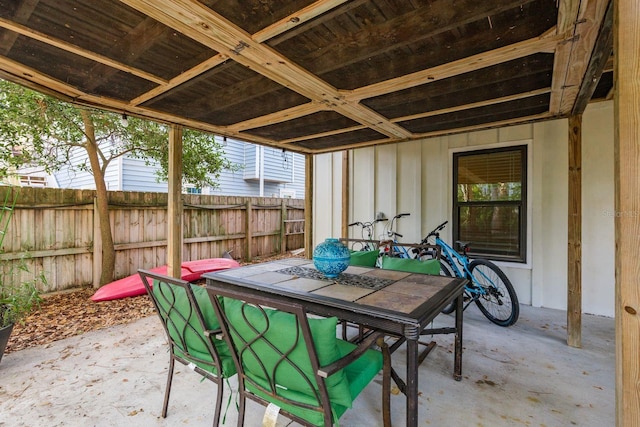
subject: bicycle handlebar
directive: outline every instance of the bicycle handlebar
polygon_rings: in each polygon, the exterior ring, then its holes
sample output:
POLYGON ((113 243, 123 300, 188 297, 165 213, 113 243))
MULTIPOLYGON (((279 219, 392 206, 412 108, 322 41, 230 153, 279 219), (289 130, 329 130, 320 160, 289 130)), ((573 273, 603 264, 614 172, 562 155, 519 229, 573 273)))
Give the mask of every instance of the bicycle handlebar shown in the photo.
POLYGON ((378 222, 385 221, 387 221, 387 218, 382 218, 384 219, 377 219, 370 222, 362 223, 364 222, 359 221, 348 224, 349 227, 359 225, 357 226, 367 227, 372 225, 378 222))
POLYGON ((437 233, 442 230, 446 225, 448 222, 449 221, 444 221, 442 224, 438 225, 435 229, 428 233, 427 237, 424 239, 423 240, 424 243, 430 236, 436 236, 440 235, 437 233))
POLYGON ((406 216, 410 216, 410 213, 401 213, 396 215, 392 218, 394 219, 401 218, 406 216))

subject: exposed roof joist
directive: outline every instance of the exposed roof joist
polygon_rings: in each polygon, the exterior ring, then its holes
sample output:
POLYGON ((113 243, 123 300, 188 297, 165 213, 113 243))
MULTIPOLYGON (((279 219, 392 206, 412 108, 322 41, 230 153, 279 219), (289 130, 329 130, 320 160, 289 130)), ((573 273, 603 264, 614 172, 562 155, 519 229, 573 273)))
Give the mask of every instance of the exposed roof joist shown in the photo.
POLYGON ((435 135, 561 117, 583 109, 586 102, 611 47, 611 40, 600 35, 606 25, 609 0, 559 0, 541 0, 481 2, 466 0, 452 4, 448 0, 420 1, 400 5, 386 0, 301 0, 264 2, 167 0, 104 0, 100 15, 84 2, 43 0, 0 1, 5 11, 0 14, 0 76, 81 104, 100 107, 300 152, 323 152, 361 146, 410 140, 435 135), (58 59, 50 71, 49 57, 58 59), (25 57, 25 49, 37 53, 25 57))

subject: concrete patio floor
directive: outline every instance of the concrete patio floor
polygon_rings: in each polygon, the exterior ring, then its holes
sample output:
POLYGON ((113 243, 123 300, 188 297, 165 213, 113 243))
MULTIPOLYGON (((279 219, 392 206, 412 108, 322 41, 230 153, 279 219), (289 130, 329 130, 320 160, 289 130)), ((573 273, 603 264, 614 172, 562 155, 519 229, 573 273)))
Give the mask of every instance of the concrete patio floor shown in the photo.
MULTIPOLYGON (((438 346, 420 367, 419 425, 442 426, 614 426, 615 399, 614 350, 614 319, 587 315, 583 317, 583 349, 570 348, 566 344, 566 312, 522 306, 520 319, 514 327, 504 328, 493 325, 480 314, 476 307, 470 307, 465 313, 463 369, 463 381, 455 382, 451 376, 453 363, 452 336, 435 336, 438 346)), ((214 384, 201 379, 183 366, 177 366, 167 419, 160 418, 168 361, 167 348, 159 320, 154 316, 128 324, 89 333, 50 344, 5 355, 0 364, 0 426, 208 426, 212 425, 214 384)), ((380 376, 357 399, 353 407, 340 420, 340 426, 380 426, 381 380, 380 376)), ((404 395, 392 395, 393 426, 404 426, 404 395)), ((245 426, 260 426, 264 409, 250 402, 245 426)), ((226 412, 226 426, 235 426, 237 413, 233 399, 226 412)), ((404 354, 401 348, 394 359, 394 367, 402 373, 404 354)), ((441 315, 435 324, 452 323, 452 317, 441 315)), ((280 416, 278 426, 297 425, 280 416)), ((225 390, 225 406, 230 392, 225 390)))

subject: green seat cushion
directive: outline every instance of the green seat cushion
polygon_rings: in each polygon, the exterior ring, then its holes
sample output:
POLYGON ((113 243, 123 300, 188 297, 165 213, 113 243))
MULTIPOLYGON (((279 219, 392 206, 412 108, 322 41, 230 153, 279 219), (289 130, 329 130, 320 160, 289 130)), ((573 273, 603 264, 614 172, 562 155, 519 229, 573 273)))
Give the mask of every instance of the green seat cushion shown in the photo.
MULTIPOLYGON (((242 351, 241 358, 244 371, 247 377, 269 390, 269 379, 274 376, 278 394, 286 398, 294 398, 298 401, 305 401, 313 405, 319 405, 316 395, 318 388, 306 346, 303 339, 301 329, 297 325, 295 315, 276 310, 265 309, 264 313, 256 307, 234 299, 224 298, 223 305, 225 313, 231 326, 231 337, 237 348, 241 348, 244 342, 251 342, 249 348, 242 351)), ((336 336, 337 317, 322 319, 308 319, 315 348, 321 366, 326 366, 342 356, 336 336)), ((330 400, 336 405, 351 407, 353 400, 346 369, 342 369, 325 380, 330 400)))
MULTIPOLYGON (((382 353, 374 350, 367 350, 364 354, 337 373, 326 379, 327 389, 335 422, 352 406, 351 403, 378 374, 382 368, 382 353), (343 398, 347 398, 346 391, 340 386, 332 385, 332 379, 340 373, 344 373, 348 387, 348 398, 346 402, 343 398)), ((324 426, 324 413, 319 411, 294 405, 284 400, 278 400, 273 402, 284 410, 306 420, 313 425, 324 426)), ((314 406, 319 406, 319 401, 307 392, 299 390, 295 387, 287 387, 279 383, 278 392, 283 399, 291 400, 314 406)), ((334 319, 320 319, 321 324, 325 320, 332 320, 326 324, 318 326, 318 319, 309 319, 316 348, 319 343, 316 339, 319 329, 329 337, 329 327, 324 331, 324 327, 330 325, 331 330, 335 331, 335 325, 334 319)), ((356 345, 336 338, 335 343, 338 358, 345 356, 355 349, 356 345)), ((274 401, 272 397, 262 391, 250 382, 246 382, 247 389, 258 396, 268 401, 274 401)), ((252 380, 265 389, 269 389, 269 382, 258 376, 251 376, 252 380)), ((326 339, 325 344, 333 339, 326 339)), ((287 313, 280 313, 289 316, 294 317, 287 313)), ((229 304, 225 300, 225 307, 229 304)), ((335 337, 335 332, 331 335, 335 337)))
POLYGON ((384 256, 382 260, 382 269, 395 270, 414 273, 419 273, 433 275, 440 275, 440 265, 438 259, 423 260, 399 258, 384 256))
POLYGON ((379 254, 379 250, 371 250, 369 251, 351 251, 350 265, 355 266, 371 267, 375 267, 376 261, 379 254))
MULTIPOLYGON (((360 393, 376 376, 383 366, 383 357, 381 352, 373 350, 367 350, 364 354, 343 369, 349 383, 349 389, 352 399, 355 399, 360 393)), ((318 426, 324 426, 324 414, 318 411, 289 404, 282 400, 275 403, 284 410, 306 420, 312 424, 318 426)), ((302 402, 312 405, 318 405, 318 401, 305 394, 297 392, 293 390, 283 390, 281 394, 285 398, 302 402)), ((346 355, 357 347, 349 342, 338 339, 336 341, 338 351, 341 357, 346 355)), ((331 405, 335 420, 339 419, 346 411, 350 407, 344 406, 336 402, 332 398, 331 405)), ((273 400, 272 398, 248 382, 247 387, 251 392, 269 401, 273 400)), ((257 382, 263 387, 268 388, 267 382, 257 382)))
MULTIPOLYGON (((156 296, 157 301, 165 310, 169 310, 169 321, 166 322, 169 333, 175 343, 174 351, 178 356, 191 361, 202 368, 213 373, 217 373, 211 366, 204 363, 199 363, 198 360, 206 362, 213 363, 213 358, 209 352, 203 329, 195 313, 191 309, 187 294, 182 287, 155 280, 152 291, 156 296)), ((191 283, 191 287, 197 303, 202 313, 205 325, 208 330, 216 330, 220 329, 218 320, 206 289, 191 283)), ((236 371, 231 352, 224 340, 213 337, 211 338, 221 360, 225 377, 234 375, 236 371)))

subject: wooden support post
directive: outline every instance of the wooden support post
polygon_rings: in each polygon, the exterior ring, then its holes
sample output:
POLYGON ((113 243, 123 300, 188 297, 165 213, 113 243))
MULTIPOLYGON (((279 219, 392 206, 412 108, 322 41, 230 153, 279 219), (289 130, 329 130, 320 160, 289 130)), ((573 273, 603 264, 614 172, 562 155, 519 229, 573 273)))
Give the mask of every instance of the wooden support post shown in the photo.
POLYGON ((182 127, 173 124, 169 129, 168 183, 168 236, 167 259, 167 274, 172 277, 181 278, 182 251, 183 235, 183 224, 182 181, 182 127))
POLYGON ((314 164, 314 156, 308 153, 305 157, 305 234, 304 238, 305 242, 305 257, 311 260, 313 252, 313 200, 314 178, 314 172, 313 168, 314 164))
POLYGON ((342 156, 342 213, 341 234, 343 238, 349 238, 349 231, 348 229, 350 204, 349 195, 350 185, 349 150, 344 150, 342 156))
POLYGON ((574 115, 569 117, 568 190, 568 275, 567 279, 568 287, 567 314, 567 343, 573 347, 581 347, 582 303, 581 268, 582 262, 581 253, 581 226, 582 222, 581 185, 581 137, 582 115, 574 115))
POLYGON ((93 286, 95 290, 101 287, 100 280, 102 268, 102 236, 100 228, 99 213, 97 205, 97 198, 94 198, 93 221, 93 286))
POLYGON ((253 241, 252 232, 252 219, 253 215, 252 210, 252 202, 250 198, 246 203, 246 210, 245 233, 245 242, 246 246, 245 253, 245 261, 249 263, 252 259, 252 239, 253 241))
POLYGON ((280 253, 283 254, 286 252, 287 244, 287 209, 286 200, 282 200, 281 205, 281 223, 280 238, 281 242, 280 247, 280 253))
POLYGON ((615 307, 616 329, 615 337, 616 353, 616 423, 617 427, 640 426, 640 341, 640 146, 640 3, 636 0, 616 0, 614 5, 615 99, 615 148, 614 152, 615 188, 615 255, 616 289, 615 307))

